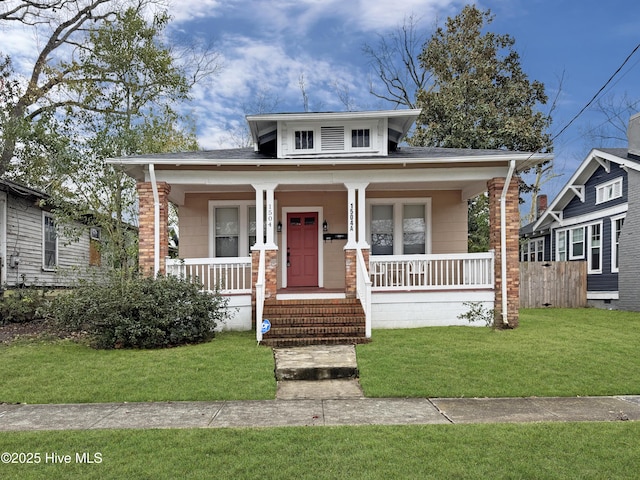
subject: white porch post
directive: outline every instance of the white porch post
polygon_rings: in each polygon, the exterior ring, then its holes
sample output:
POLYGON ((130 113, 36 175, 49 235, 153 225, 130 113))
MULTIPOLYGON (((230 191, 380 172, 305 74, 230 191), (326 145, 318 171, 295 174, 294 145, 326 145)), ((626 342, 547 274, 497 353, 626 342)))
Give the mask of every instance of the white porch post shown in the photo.
POLYGON ((275 211, 274 192, 276 185, 268 185, 266 188, 266 225, 267 229, 266 236, 266 249, 278 249, 274 239, 274 229, 276 213, 275 211))
POLYGON ((347 213, 347 218, 348 232, 347 243, 344 248, 347 249, 351 249, 355 248, 357 244, 356 231, 356 190, 354 186, 350 185, 346 185, 348 190, 347 213))
POLYGON ((365 191, 369 183, 363 184, 358 187, 358 246, 361 248, 369 248, 369 245, 366 239, 366 214, 365 191))
POLYGON ((256 195, 256 244, 252 247, 259 250, 263 250, 264 245, 264 190, 262 186, 258 185, 252 185, 255 189, 256 195))

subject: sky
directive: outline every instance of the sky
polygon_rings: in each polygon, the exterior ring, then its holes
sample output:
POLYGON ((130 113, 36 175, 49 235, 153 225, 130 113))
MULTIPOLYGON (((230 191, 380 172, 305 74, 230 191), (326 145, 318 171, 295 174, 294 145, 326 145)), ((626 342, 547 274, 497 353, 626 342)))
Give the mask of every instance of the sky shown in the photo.
MULTIPOLYGON (((368 92, 372 71, 362 49, 365 44, 376 46, 381 36, 387 36, 401 26, 405 18, 414 15, 426 38, 449 17, 459 13, 467 1, 447 0, 169 0, 172 19, 168 33, 172 42, 197 41, 211 42, 220 56, 221 70, 217 76, 193 89, 192 100, 184 109, 195 120, 200 146, 205 149, 237 147, 237 133, 245 123, 244 116, 251 113, 304 111, 301 78, 311 111, 341 111, 346 109, 337 92, 347 92, 354 110, 391 109, 393 105, 379 100, 368 92)), ((495 17, 488 29, 494 33, 512 35, 523 69, 530 79, 543 82, 551 102, 556 101, 550 133, 554 138, 555 170, 559 176, 546 183, 544 191, 553 197, 592 148, 603 146, 626 146, 619 144, 594 145, 585 135, 606 120, 591 107, 560 134, 567 124, 592 98, 617 70, 640 42, 640 2, 635 0, 484 0, 475 4, 482 10, 490 9, 495 17)), ((640 51, 637 51, 599 96, 620 99, 625 95, 632 100, 640 100, 640 51)), ((10 32, 1 30, 0 51, 16 57, 28 57, 31 48, 29 35, 24 32, 10 32)), ((545 113, 549 113, 549 105, 539 107, 545 113)))

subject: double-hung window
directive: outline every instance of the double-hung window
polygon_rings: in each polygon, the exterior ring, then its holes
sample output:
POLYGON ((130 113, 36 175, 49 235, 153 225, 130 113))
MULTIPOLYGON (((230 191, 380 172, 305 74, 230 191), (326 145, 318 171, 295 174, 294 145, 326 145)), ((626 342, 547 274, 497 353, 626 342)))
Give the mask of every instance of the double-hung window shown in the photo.
POLYGON ((50 213, 43 212, 43 270, 52 270, 56 268, 58 261, 58 244, 56 228, 54 217, 50 213))
POLYGON ((611 272, 615 273, 619 272, 619 253, 620 237, 622 229, 624 222, 624 216, 611 219, 612 225, 612 237, 611 260, 611 272))
POLYGON ((589 238, 588 271, 590 273, 602 273, 602 223, 598 223, 588 226, 589 238))
POLYGON ((522 245, 521 261, 527 261, 531 262, 540 261, 544 261, 544 252, 545 242, 544 238, 538 238, 529 240, 522 245))
POLYGON ((396 200, 375 200, 371 202, 370 208, 369 237, 371 244, 371 255, 404 255, 429 253, 430 248, 429 241, 429 231, 430 199, 400 199, 396 200))
MULTIPOLYGON (((245 257, 250 255, 251 249, 257 242, 256 203, 248 200, 230 201, 209 201, 210 243, 209 254, 213 257, 245 257)), ((264 236, 262 241, 266 241, 266 233, 269 226, 265 210, 264 219, 264 236)), ((272 219, 270 228, 273 228, 274 221, 272 219)))
POLYGON ((556 261, 567 261, 567 231, 558 231, 556 237, 556 261))
POLYGON ((572 260, 579 259, 583 259, 585 255, 585 249, 584 228, 580 227, 569 230, 569 245, 570 249, 569 254, 569 259, 572 260))

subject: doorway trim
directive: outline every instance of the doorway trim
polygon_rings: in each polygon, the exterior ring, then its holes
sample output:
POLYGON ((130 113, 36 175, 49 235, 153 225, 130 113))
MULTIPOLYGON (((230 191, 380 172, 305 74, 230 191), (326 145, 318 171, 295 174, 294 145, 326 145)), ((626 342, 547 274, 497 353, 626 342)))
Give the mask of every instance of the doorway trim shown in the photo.
MULTIPOLYGON (((317 213, 318 217, 318 277, 318 288, 324 288, 324 250, 322 225, 324 221, 323 210, 323 206, 297 206, 295 207, 283 207, 281 213, 281 220, 286 226, 286 221, 289 213, 303 213, 310 212, 317 213)), ((283 288, 287 288, 288 282, 287 276, 286 257, 288 242, 287 233, 287 229, 283 227, 282 232, 281 260, 282 284, 283 288)))

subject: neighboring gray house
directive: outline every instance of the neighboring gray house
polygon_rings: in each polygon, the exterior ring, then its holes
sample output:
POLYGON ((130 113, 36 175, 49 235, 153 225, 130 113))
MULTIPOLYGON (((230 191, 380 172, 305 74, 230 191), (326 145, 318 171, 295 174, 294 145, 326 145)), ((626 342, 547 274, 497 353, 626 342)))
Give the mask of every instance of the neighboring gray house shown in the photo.
POLYGON ((611 148, 593 149, 585 159, 563 189, 535 221, 521 229, 521 261, 585 261, 587 265, 587 301, 593 306, 640 311, 640 205, 640 113, 630 119, 628 134, 629 148, 611 148))
POLYGON ((101 256, 99 252, 100 230, 95 228, 84 229, 79 239, 66 238, 57 227, 54 214, 46 207, 42 206, 48 195, 8 180, 0 180, 0 285, 10 288, 22 285, 44 287, 58 287, 71 286, 78 278, 85 278, 101 270, 101 256))

